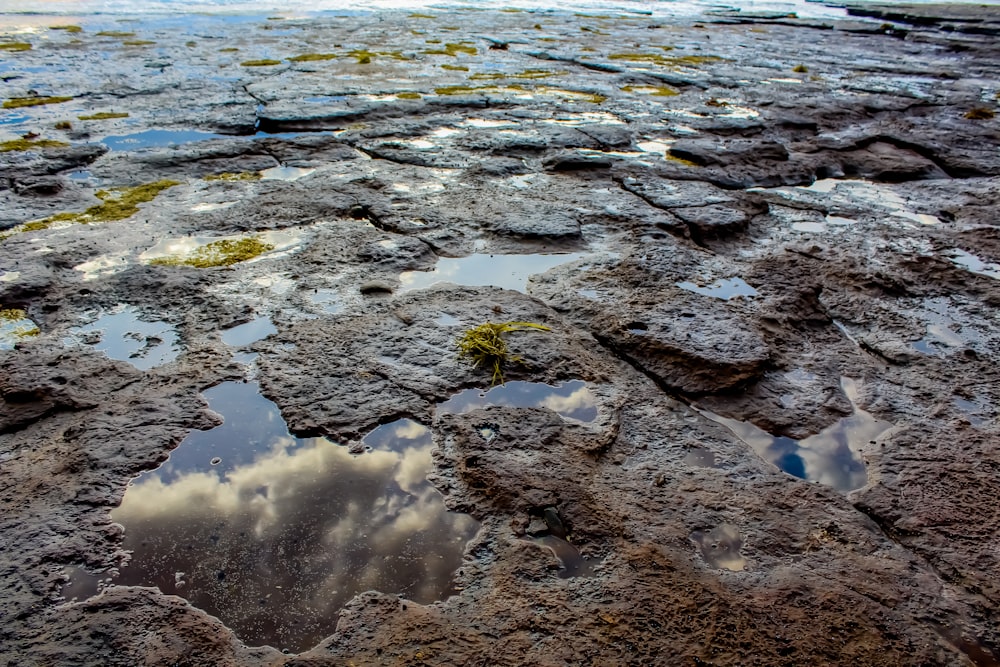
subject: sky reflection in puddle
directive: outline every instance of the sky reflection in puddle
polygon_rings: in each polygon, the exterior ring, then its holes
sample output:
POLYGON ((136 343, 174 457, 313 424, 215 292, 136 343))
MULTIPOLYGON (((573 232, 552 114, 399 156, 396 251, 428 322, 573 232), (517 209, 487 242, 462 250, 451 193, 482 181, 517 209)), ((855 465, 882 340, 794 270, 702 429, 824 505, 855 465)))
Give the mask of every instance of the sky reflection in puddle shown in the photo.
POLYGON ((277 329, 268 317, 260 317, 248 322, 222 331, 221 336, 222 341, 227 345, 235 347, 242 347, 263 339, 277 332, 277 329))
POLYGON ((691 539, 698 545, 701 555, 711 567, 733 571, 743 571, 746 566, 746 560, 740 553, 743 541, 737 526, 723 523, 709 530, 695 531, 691 534, 691 539))
POLYGON ((97 320, 90 324, 70 329, 69 336, 63 341, 69 345, 81 343, 91 345, 97 350, 105 353, 109 358, 128 362, 140 370, 148 370, 176 359, 180 352, 177 333, 172 326, 163 321, 148 322, 140 319, 140 311, 130 306, 122 306, 115 310, 101 315, 97 320))
POLYGON ((973 273, 990 277, 996 279, 1000 279, 1000 264, 984 262, 978 257, 960 249, 952 249, 948 254, 952 262, 960 266, 973 273))
POLYGON ((113 135, 104 137, 100 141, 112 151, 131 151, 149 148, 172 146, 199 141, 222 138, 229 138, 229 135, 191 130, 162 130, 152 129, 126 135, 113 135))
POLYGON ((689 291, 708 296, 724 300, 729 300, 738 297, 754 297, 759 294, 755 289, 740 278, 729 278, 718 280, 711 284, 703 287, 691 282, 684 282, 676 283, 676 286, 689 291))
POLYGON ((565 419, 588 423, 594 421, 598 415, 595 397, 585 382, 578 380, 573 380, 560 385, 550 385, 538 382, 514 381, 493 387, 485 392, 475 388, 464 390, 438 405, 437 410, 438 414, 462 414, 488 406, 531 407, 547 408, 557 413, 565 419))
POLYGON ((841 386, 854 407, 854 414, 837 421, 818 433, 799 441, 783 436, 774 436, 750 423, 723 417, 706 411, 702 412, 714 421, 724 425, 745 442, 762 458, 792 476, 821 483, 844 493, 867 485, 867 471, 858 449, 892 427, 891 423, 879 420, 857 406, 858 390, 856 381, 843 377, 841 386))
POLYGON ((578 260, 586 255, 580 253, 561 254, 493 255, 485 254, 475 254, 460 258, 440 258, 433 271, 412 271, 404 272, 400 275, 401 291, 406 291, 425 288, 437 283, 446 282, 470 286, 491 286, 525 292, 528 278, 532 275, 543 273, 559 265, 578 260))
POLYGON ((453 592, 452 574, 461 564, 463 548, 479 526, 470 516, 447 512, 440 495, 425 478, 432 466, 430 430, 407 419, 378 427, 363 441, 373 450, 358 456, 324 438, 291 437, 276 405, 261 396, 257 384, 229 382, 204 392, 211 408, 224 416, 225 422, 214 430, 192 432, 159 469, 141 476, 130 485, 113 519, 126 527, 124 549, 133 551, 132 563, 122 568, 116 584, 158 586, 163 593, 182 595, 198 607, 218 617, 250 645, 268 644, 294 651, 305 650, 333 632, 340 608, 356 594, 370 589, 404 596, 421 604, 439 600, 453 592))

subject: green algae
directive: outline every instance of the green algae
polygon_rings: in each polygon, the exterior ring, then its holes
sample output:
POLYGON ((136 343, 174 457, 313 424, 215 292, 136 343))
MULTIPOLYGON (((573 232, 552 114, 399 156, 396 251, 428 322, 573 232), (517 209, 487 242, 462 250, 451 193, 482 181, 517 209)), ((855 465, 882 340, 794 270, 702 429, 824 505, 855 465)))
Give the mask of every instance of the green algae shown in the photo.
POLYGON ((515 74, 491 73, 477 73, 469 77, 470 80, 497 80, 507 78, 514 79, 535 80, 565 75, 569 72, 564 71, 560 71, 536 69, 527 69, 515 74))
POLYGON ((427 39, 426 42, 428 44, 441 44, 443 40, 437 39, 427 39))
POLYGON ((491 72, 493 73, 477 73, 470 76, 469 80, 479 81, 480 80, 496 80, 508 78, 508 76, 502 73, 491 72))
POLYGON ((244 181, 256 181, 262 178, 260 172, 225 172, 203 176, 203 180, 211 182, 214 181, 237 182, 244 181))
POLYGON ((428 55, 447 55, 453 57, 457 57, 459 53, 472 56, 478 53, 476 48, 467 44, 461 43, 447 43, 440 49, 430 49, 423 52, 428 55))
POLYGON ((240 50, 238 48, 234 47, 228 47, 226 48, 222 48, 217 51, 220 53, 232 53, 237 52, 240 50))
POLYGON ((669 67, 691 66, 722 61, 723 59, 717 56, 698 56, 694 55, 676 56, 667 56, 656 53, 618 53, 607 56, 612 60, 621 60, 631 62, 649 63, 669 67))
POLYGON ((49 30, 55 30, 64 31, 68 33, 79 33, 83 31, 82 27, 75 25, 59 25, 55 26, 50 26, 49 30))
POLYGON ((156 43, 155 41, 145 40, 126 40, 121 43, 125 46, 144 46, 155 45, 156 43))
POLYGON ((305 62, 326 61, 338 58, 338 54, 324 53, 308 53, 288 58, 289 62, 305 62))
POLYGON ((632 93, 639 93, 657 97, 669 97, 678 95, 679 91, 668 86, 627 85, 621 88, 622 91, 632 93))
POLYGON ((408 16, 411 18, 424 19, 435 19, 437 16, 427 14, 419 13, 412 13, 408 16))
POLYGON ((443 64, 439 66, 443 69, 451 71, 457 71, 468 72, 469 68, 465 66, 457 65, 443 64))
POLYGON ((0 153, 15 152, 20 152, 46 148, 61 148, 69 146, 68 143, 56 140, 44 139, 29 139, 22 138, 3 142, 0 142, 0 153))
POLYGON ((59 222, 86 224, 115 221, 127 219, 139 211, 139 204, 150 202, 163 190, 181 184, 177 181, 169 180, 163 180, 132 187, 123 187, 97 191, 94 195, 103 202, 78 213, 64 212, 42 219, 28 222, 11 229, 13 233, 39 231, 44 230, 59 222))
POLYGON ((7 99, 3 104, 3 109, 11 109, 62 103, 75 99, 69 96, 50 96, 48 97, 18 97, 7 99))
POLYGON ((422 95, 420 93, 409 91, 404 91, 396 94, 397 99, 409 100, 413 100, 422 99, 422 95))
POLYGON ((126 38, 133 37, 137 34, 133 32, 119 31, 101 31, 95 34, 98 36, 104 37, 121 38, 126 38))
POLYGON ((458 85, 440 87, 435 89, 436 94, 442 96, 447 96, 476 94, 494 92, 500 92, 511 89, 520 91, 523 90, 512 87, 503 87, 495 85, 478 86, 458 85))
POLYGON ((981 107, 977 107, 968 111, 964 116, 964 118, 972 120, 987 120, 995 118, 995 112, 989 108, 981 107))
POLYGON ((54 124, 54 129, 61 130, 72 130, 72 123, 69 121, 59 121, 54 124))
POLYGON ((350 51, 346 56, 355 58, 358 64, 369 64, 379 57, 383 57, 401 61, 406 61, 410 60, 399 51, 385 51, 373 52, 366 49, 358 49, 350 51))
POLYGON ((236 240, 226 239, 212 242, 200 247, 188 256, 172 256, 156 258, 150 261, 150 265, 169 266, 188 266, 196 268, 210 268, 228 266, 253 259, 269 251, 274 249, 274 245, 263 241, 256 237, 248 237, 236 240))
POLYGON ((99 112, 94 114, 78 116, 78 119, 84 121, 104 120, 113 119, 128 118, 130 113, 124 112, 99 112))
POLYGON ((252 60, 246 61, 239 63, 244 67, 259 67, 279 65, 281 64, 281 61, 270 59, 260 59, 256 60, 252 60))
POLYGON ((542 86, 531 88, 518 84, 497 85, 496 84, 480 86, 458 85, 435 88, 435 94, 442 96, 467 95, 491 93, 505 93, 520 94, 529 93, 547 95, 554 95, 577 101, 581 101, 596 104, 601 104, 608 98, 601 94, 542 86))
POLYGON ((808 67, 803 64, 796 64, 792 69, 793 72, 798 73, 808 73, 809 71, 808 67))
POLYGON ((551 328, 537 323, 512 321, 503 323, 493 323, 487 322, 464 332, 456 341, 460 358, 468 358, 473 364, 474 368, 486 367, 492 371, 491 384, 503 383, 502 367, 507 364, 522 361, 521 357, 511 355, 506 341, 503 337, 504 334, 531 330, 550 332, 551 328))
POLYGON ((0 322, 12 322, 27 319, 27 314, 25 310, 16 308, 0 308, 0 322))
POLYGON ((25 42, 9 42, 5 43, 0 43, 0 50, 9 51, 27 51, 32 49, 32 44, 25 42))

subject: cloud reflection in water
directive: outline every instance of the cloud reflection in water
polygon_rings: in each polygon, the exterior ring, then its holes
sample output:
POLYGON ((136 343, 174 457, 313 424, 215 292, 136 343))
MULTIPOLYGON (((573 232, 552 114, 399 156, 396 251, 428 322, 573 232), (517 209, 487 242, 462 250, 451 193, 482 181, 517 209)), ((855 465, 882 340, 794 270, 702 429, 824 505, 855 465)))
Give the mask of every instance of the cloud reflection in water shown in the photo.
POLYGON ((178 594, 220 619, 248 644, 268 644, 296 651, 308 649, 333 631, 339 609, 355 594, 368 590, 397 593, 422 604, 443 598, 452 590, 451 575, 460 565, 463 548, 479 525, 471 517, 447 512, 440 496, 425 479, 431 465, 431 432, 415 422, 403 420, 379 427, 365 441, 374 449, 358 457, 324 438, 299 439, 290 436, 276 406, 262 397, 256 384, 226 383, 205 392, 212 408, 225 416, 225 424, 207 432, 192 432, 161 468, 134 481, 112 518, 126 527, 124 548, 133 551, 133 558, 115 583, 123 585, 154 585, 167 594, 178 594))

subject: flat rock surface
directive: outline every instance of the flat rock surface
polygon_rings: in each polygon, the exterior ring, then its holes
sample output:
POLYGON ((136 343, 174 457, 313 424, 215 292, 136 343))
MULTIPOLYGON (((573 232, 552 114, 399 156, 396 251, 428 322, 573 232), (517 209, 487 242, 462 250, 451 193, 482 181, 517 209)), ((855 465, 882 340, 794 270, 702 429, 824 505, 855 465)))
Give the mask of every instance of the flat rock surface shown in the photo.
MULTIPOLYGON (((514 10, 403 10, 300 17, 233 16, 143 17, 125 23, 94 15, 67 31, 65 17, 38 17, 33 30, 0 29, 4 107, 0 112, 0 497, 0 665, 999 665, 1000 661, 1000 319, 1000 157, 998 13, 986 5, 849 6, 839 21, 722 9, 694 18, 514 10), (111 519, 131 487, 186 460, 189 435, 229 424, 252 434, 236 445, 272 462, 310 438, 362 465, 404 455, 374 437, 390 426, 428 437, 428 446, 368 505, 414 527, 427 517, 399 499, 416 486, 477 528, 452 540, 458 565, 449 587, 430 600, 351 571, 348 577, 374 583, 318 622, 324 639, 273 646, 183 597, 202 575, 178 571, 143 586, 123 586, 141 527, 111 519), (462 333, 486 323, 529 322, 505 334, 504 385, 493 387, 493 368, 458 354, 462 333), (263 412, 220 413, 208 397, 217 387, 257 386, 286 424, 256 424, 263 412), (251 435, 266 428, 282 434, 266 448, 251 435)), ((248 512, 273 526, 296 478, 315 479, 322 462, 301 463, 293 475, 261 465, 252 484, 236 469, 208 467, 163 485, 163 503, 206 479, 218 490, 186 504, 248 512)), ((322 590, 312 562, 276 546, 244 569, 232 562, 209 579, 217 590, 266 581, 269 558, 298 573, 297 603, 322 590)), ((328 556, 347 534, 382 539, 354 513, 340 521, 320 497, 302 499, 330 530, 309 547, 328 556)), ((399 549, 432 559, 430 547, 416 537, 399 549)), ((215 559, 215 535, 189 548, 215 559)), ((258 615, 282 614, 263 594, 258 615)))

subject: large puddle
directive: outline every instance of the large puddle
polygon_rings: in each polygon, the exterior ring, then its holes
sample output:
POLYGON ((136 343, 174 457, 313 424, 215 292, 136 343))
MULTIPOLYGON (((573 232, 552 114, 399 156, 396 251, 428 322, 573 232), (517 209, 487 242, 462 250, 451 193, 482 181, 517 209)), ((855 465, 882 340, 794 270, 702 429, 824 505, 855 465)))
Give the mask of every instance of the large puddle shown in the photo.
POLYGON ((848 378, 842 378, 842 388, 854 407, 854 413, 838 421, 816 434, 801 440, 796 440, 783 436, 774 436, 752 424, 705 412, 706 416, 726 426, 751 447, 759 456, 792 476, 821 483, 843 492, 861 488, 868 483, 865 465, 860 455, 860 448, 893 426, 890 422, 880 421, 857 406, 858 388, 856 382, 848 378))
POLYGON ((160 468, 133 481, 112 517, 125 527, 124 549, 134 552, 115 584, 157 586, 163 593, 181 595, 196 606, 218 617, 250 646, 266 644, 297 652, 311 647, 333 632, 340 608, 359 592, 377 590, 427 604, 453 593, 452 574, 460 567, 464 546, 479 526, 470 516, 447 512, 440 495, 425 478, 431 467, 431 435, 427 428, 406 419, 379 427, 364 439, 369 451, 358 456, 324 438, 291 437, 276 405, 261 396, 256 383, 225 383, 203 393, 211 406, 226 422, 210 431, 193 431, 160 468))
POLYGON ((559 254, 498 255, 476 254, 461 258, 441 258, 432 271, 412 271, 404 272, 399 276, 403 291, 426 288, 438 283, 446 282, 468 286, 491 286, 524 292, 528 279, 532 275, 543 273, 559 265, 578 260, 586 255, 579 253, 559 254))

